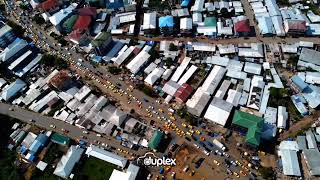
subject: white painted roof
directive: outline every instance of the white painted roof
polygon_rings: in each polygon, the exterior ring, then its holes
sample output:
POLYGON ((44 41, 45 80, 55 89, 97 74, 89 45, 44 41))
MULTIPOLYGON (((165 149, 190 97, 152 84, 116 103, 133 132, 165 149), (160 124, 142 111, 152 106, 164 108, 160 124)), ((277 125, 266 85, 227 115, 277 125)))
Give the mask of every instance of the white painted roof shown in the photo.
POLYGON ((156 12, 153 12, 149 13, 144 13, 143 26, 144 31, 146 29, 156 29, 156 12))
POLYGON ((204 118, 209 120, 220 125, 225 126, 226 123, 228 119, 233 108, 233 105, 230 103, 218 98, 214 98, 211 102, 204 116, 204 118))
POLYGON ((164 69, 160 67, 161 68, 156 68, 145 78, 144 82, 151 86, 161 77, 165 70, 164 69))
POLYGON ((95 157, 102 160, 118 166, 122 168, 124 168, 126 165, 128 161, 126 158, 120 156, 108 151, 106 151, 94 145, 90 145, 87 149, 85 153, 86 155, 95 157))
POLYGON ((181 64, 179 66, 176 70, 171 78, 171 80, 177 82, 180 78, 184 71, 187 67, 191 60, 191 58, 189 57, 185 57, 181 64))
POLYGON ((141 51, 141 52, 128 63, 126 67, 132 72, 130 73, 136 74, 140 69, 144 63, 146 63, 150 56, 150 54, 144 50, 141 51))

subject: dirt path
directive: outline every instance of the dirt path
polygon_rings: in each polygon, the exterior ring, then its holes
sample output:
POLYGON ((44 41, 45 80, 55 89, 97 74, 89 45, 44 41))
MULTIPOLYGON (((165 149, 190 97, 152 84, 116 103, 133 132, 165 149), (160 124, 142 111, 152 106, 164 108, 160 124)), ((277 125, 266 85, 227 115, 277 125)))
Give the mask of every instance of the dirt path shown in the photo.
POLYGON ((305 129, 311 126, 312 123, 317 120, 317 119, 320 115, 320 111, 315 111, 313 114, 307 117, 302 118, 299 122, 296 123, 291 126, 288 131, 286 131, 280 135, 279 140, 280 141, 284 140, 290 137, 295 137, 300 130, 305 129))

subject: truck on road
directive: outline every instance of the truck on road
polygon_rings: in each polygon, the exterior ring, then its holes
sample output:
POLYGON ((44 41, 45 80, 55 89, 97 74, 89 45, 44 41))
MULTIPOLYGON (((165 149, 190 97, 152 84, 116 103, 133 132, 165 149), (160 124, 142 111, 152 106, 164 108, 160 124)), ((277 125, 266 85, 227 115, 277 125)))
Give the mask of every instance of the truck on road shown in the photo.
POLYGON ((227 150, 226 149, 225 145, 221 143, 221 142, 216 139, 214 139, 213 142, 214 146, 215 145, 223 151, 227 150))

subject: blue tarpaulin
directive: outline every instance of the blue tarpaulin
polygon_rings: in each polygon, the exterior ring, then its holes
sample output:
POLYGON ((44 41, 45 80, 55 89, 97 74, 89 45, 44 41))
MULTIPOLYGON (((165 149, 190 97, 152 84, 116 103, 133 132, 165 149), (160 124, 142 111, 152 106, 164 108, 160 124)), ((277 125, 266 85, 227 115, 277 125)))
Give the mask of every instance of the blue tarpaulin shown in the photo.
POLYGON ((188 7, 191 1, 192 0, 183 0, 181 4, 181 7, 188 7))
POLYGON ((173 27, 174 25, 173 16, 162 16, 164 17, 160 17, 159 20, 159 26, 160 28, 167 27, 173 27))

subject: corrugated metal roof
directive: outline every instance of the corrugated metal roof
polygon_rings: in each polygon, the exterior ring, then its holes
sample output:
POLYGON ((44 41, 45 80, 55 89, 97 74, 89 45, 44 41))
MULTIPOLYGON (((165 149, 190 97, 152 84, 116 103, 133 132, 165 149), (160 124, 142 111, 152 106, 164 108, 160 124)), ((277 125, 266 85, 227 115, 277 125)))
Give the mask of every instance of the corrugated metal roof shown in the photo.
POLYGON ((260 29, 260 33, 264 35, 270 34, 274 34, 275 31, 273 25, 271 17, 259 17, 257 18, 259 29, 260 29))
POLYGON ((225 126, 226 123, 229 118, 231 112, 233 108, 233 104, 230 103, 224 100, 215 97, 211 102, 204 116, 204 118, 205 118, 211 121, 220 125, 225 126))
POLYGON ((143 25, 143 29, 156 29, 156 12, 153 12, 149 13, 144 13, 143 25))
POLYGON ((318 57, 320 57, 320 52, 315 50, 306 48, 302 48, 299 58, 299 60, 311 63, 313 64, 320 65, 320 62, 318 61, 318 57))
POLYGON ((266 123, 272 124, 276 124, 277 120, 277 108, 271 107, 267 107, 266 111, 264 115, 264 119, 266 123))
POLYGON ((305 158, 308 165, 309 171, 312 176, 319 176, 320 174, 320 154, 319 150, 313 149, 304 149, 303 152, 303 154, 305 158))
POLYGON ((296 140, 298 145, 299 150, 303 150, 308 148, 307 147, 306 136, 297 136, 296 140))
POLYGON ((143 50, 139 53, 139 54, 130 61, 126 66, 131 72, 131 73, 135 74, 139 71, 143 64, 147 62, 150 56, 151 55, 147 52, 143 50))
POLYGON ((180 29, 187 30, 188 30, 192 29, 192 18, 181 18, 180 21, 180 29))
POLYGON ((7 101, 9 100, 14 96, 21 90, 26 86, 26 83, 23 81, 19 79, 18 79, 12 83, 2 91, 1 96, 3 100, 7 101))
POLYGON ((295 75, 296 76, 291 77, 292 82, 297 86, 298 86, 301 91, 304 91, 308 86, 309 85, 305 83, 299 76, 295 75))
POLYGON ((216 89, 224 76, 226 72, 226 69, 220 66, 215 65, 213 69, 212 69, 210 73, 205 80, 201 87, 202 89, 203 90, 211 95, 212 94, 213 94, 216 89))
POLYGON ((295 176, 301 176, 301 173, 298 158, 297 153, 296 151, 288 150, 284 149, 286 150, 280 150, 280 154, 282 162, 283 170, 284 175, 295 176))
POLYGON ((245 72, 254 74, 259 75, 261 74, 261 71, 262 65, 260 64, 248 62, 245 62, 244 72, 245 70, 245 72))
POLYGON ((287 127, 288 113, 286 110, 286 107, 282 106, 278 106, 278 116, 277 127, 279 128, 283 128, 285 129, 287 127))
POLYGON ((203 111, 205 106, 206 106, 210 99, 210 94, 205 91, 200 87, 201 88, 198 88, 194 95, 193 95, 191 99, 189 99, 186 103, 187 108, 188 106, 188 112, 189 112, 194 115, 199 116, 200 116, 203 111))
POLYGON ((165 70, 164 69, 160 67, 161 68, 156 68, 145 78, 144 82, 152 86, 157 80, 161 77, 165 70))
POLYGON ((308 149, 317 149, 318 151, 317 143, 314 135, 312 131, 310 130, 309 129, 306 133, 306 138, 308 146, 308 149))
POLYGON ((95 157, 102 160, 118 166, 122 168, 124 168, 126 165, 128 161, 126 158, 122 157, 111 152, 106 151, 94 145, 90 145, 87 149, 85 153, 86 155, 95 157))
POLYGON ((63 178, 68 178, 71 173, 72 170, 76 163, 80 160, 81 156, 84 151, 84 149, 80 148, 80 147, 72 145, 68 150, 68 151, 61 159, 58 163, 56 169, 55 169, 53 174, 63 178))

